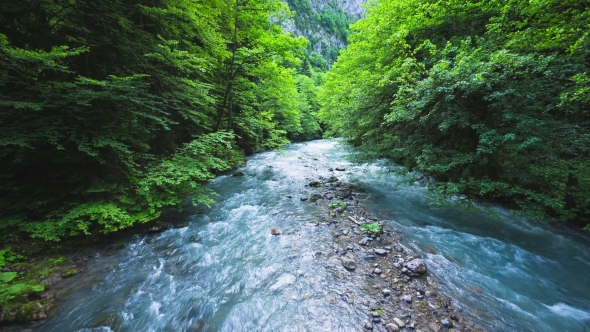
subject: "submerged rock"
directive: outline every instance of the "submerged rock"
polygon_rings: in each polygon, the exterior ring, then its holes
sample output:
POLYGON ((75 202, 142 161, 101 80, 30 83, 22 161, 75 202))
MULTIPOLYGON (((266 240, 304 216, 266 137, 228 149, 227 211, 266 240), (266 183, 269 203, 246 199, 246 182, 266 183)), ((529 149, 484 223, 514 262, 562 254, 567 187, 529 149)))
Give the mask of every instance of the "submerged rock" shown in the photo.
POLYGON ((271 234, 276 236, 281 235, 281 232, 278 230, 273 228, 272 230, 271 228, 271 234))
POLYGON ((318 187, 320 186, 320 182, 316 181, 312 181, 308 183, 309 187, 318 187))
POLYGON ((379 255, 387 255, 388 253, 388 251, 384 249, 375 249, 374 252, 379 255))
POLYGON ((391 323, 388 323, 385 327, 386 331, 389 332, 395 332, 399 331, 399 327, 395 324, 391 323))

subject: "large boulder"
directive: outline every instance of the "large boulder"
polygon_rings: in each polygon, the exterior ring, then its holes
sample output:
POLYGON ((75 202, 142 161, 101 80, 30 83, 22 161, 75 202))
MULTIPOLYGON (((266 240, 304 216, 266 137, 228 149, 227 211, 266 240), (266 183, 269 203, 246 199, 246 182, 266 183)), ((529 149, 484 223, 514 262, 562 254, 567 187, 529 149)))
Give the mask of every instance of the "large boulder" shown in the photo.
POLYGON ((406 264, 407 269, 414 273, 419 274, 423 274, 427 272, 427 267, 425 263, 420 259, 415 259, 408 261, 406 264))

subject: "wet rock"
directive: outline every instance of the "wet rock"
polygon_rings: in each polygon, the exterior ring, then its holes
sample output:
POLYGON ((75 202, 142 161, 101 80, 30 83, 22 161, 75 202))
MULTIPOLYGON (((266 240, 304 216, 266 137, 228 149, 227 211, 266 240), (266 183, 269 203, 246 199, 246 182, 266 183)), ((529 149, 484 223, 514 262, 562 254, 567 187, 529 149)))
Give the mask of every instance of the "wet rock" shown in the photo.
POLYGON ((407 268, 414 273, 421 274, 422 274, 426 273, 427 269, 427 268, 424 262, 420 259, 413 259, 409 261, 408 261, 406 265, 407 268))
POLYGON ((398 263, 394 263, 393 266, 394 268, 398 268, 398 269, 402 266, 398 263))
POLYGON ((68 268, 70 269, 66 269, 61 272, 61 277, 65 279, 65 278, 69 278, 74 276, 80 273, 81 272, 79 269, 75 268, 68 268))
POLYGON ((333 183, 338 181, 338 178, 334 176, 331 176, 328 180, 329 183, 333 183))
POLYGON ((371 260, 377 258, 373 255, 370 254, 365 256, 365 260, 371 260))
POLYGON ((345 168, 336 167, 335 170, 338 171, 345 171, 345 168))
POLYGON ((365 322, 364 327, 367 330, 373 330, 373 326, 371 322, 365 322))
POLYGON ((344 235, 348 235, 349 234, 349 230, 348 229, 344 229, 343 231, 342 229, 342 234, 344 235))
POLYGON ((320 186, 320 182, 316 181, 312 181, 308 183, 309 187, 318 187, 320 186))
POLYGON ((351 196, 352 192, 351 190, 347 189, 342 189, 338 191, 336 195, 340 198, 345 199, 349 198, 351 196))
POLYGON ((398 332, 400 330, 398 326, 396 324, 392 323, 388 323, 385 327, 386 331, 389 332, 398 332))
POLYGON ((376 267, 373 271, 373 273, 378 275, 382 274, 382 273, 381 269, 377 268, 376 267))
POLYGON ((367 245, 369 241, 369 238, 365 237, 360 241, 357 243, 360 245, 367 245))
POLYGON ((157 233, 165 231, 169 229, 170 229, 170 225, 167 223, 160 221, 156 221, 151 224, 152 225, 148 228, 148 232, 153 233, 157 233))
POLYGON ((243 172, 239 171, 235 172, 232 174, 234 177, 241 177, 245 175, 243 172))
POLYGON ((272 230, 271 228, 271 234, 275 236, 281 235, 281 231, 278 230, 273 228, 272 230))
POLYGON ((378 311, 373 311, 369 314, 373 317, 380 317, 381 315, 382 314, 378 311))
POLYGON ((451 320, 445 317, 446 318, 442 318, 440 321, 443 326, 443 327, 448 328, 452 328, 453 326, 453 324, 451 320))
POLYGON ((388 251, 384 249, 375 249, 374 252, 379 255, 387 255, 388 253, 388 251))
POLYGON ((404 302, 411 303, 412 301, 412 297, 410 295, 406 295, 402 297, 402 299, 404 302))
POLYGON ((383 289, 381 292, 385 298, 386 297, 389 296, 391 294, 391 290, 389 289, 383 289))
POLYGON ((352 270, 351 271, 356 269, 356 263, 352 260, 348 259, 344 259, 343 261, 342 259, 342 266, 348 270, 352 270))
POLYGON ((427 297, 434 297, 438 294, 434 291, 425 291, 424 295, 427 297))
POLYGON ((440 330, 440 326, 437 324, 433 322, 430 322, 428 325, 429 328, 434 332, 439 332, 440 330))
POLYGON ((300 200, 301 201, 306 201, 310 198, 305 197, 301 197, 300 200))
POLYGON ((408 269, 404 267, 405 268, 402 268, 401 272, 403 273, 407 273, 408 271, 408 269))
POLYGON ((346 249, 349 251, 353 251, 355 249, 353 247, 349 245, 349 247, 348 245, 346 249))
POLYGON ((394 323, 401 328, 404 328, 406 325, 401 319, 396 317, 396 318, 393 319, 394 323))

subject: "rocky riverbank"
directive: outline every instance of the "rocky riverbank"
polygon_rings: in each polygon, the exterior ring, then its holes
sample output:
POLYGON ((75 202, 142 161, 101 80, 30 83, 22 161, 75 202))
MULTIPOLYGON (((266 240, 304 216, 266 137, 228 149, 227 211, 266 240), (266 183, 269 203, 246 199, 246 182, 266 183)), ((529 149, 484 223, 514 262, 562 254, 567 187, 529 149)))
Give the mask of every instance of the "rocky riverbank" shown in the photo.
POLYGON ((337 294, 346 301, 366 311, 367 317, 363 329, 375 331, 415 331, 428 332, 451 331, 484 331, 460 312, 452 303, 452 299, 439 292, 435 280, 429 273, 426 264, 403 241, 403 235, 399 230, 387 228, 384 220, 380 220, 362 207, 362 200, 365 195, 362 188, 340 182, 337 176, 339 172, 345 169, 329 169, 335 175, 325 178, 309 179, 308 187, 312 193, 308 196, 302 196, 297 199, 326 207, 326 215, 321 217, 323 226, 331 227, 334 241, 329 251, 316 253, 316 256, 325 256, 328 265, 339 261, 342 267, 337 273, 339 278, 349 279, 360 285, 365 292, 357 299, 346 293, 337 294))

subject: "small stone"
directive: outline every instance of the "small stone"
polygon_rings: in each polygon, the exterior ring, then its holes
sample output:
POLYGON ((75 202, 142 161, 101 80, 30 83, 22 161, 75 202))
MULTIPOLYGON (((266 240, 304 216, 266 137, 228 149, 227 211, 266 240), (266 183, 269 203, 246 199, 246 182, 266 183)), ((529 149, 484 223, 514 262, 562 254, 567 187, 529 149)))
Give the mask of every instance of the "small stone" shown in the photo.
POLYGON ((379 268, 375 268, 373 271, 374 274, 380 275, 382 272, 379 268))
POLYGON ((410 295, 406 295, 402 297, 402 300, 408 303, 411 303, 412 301, 412 297, 410 295))
POLYGON ((349 234, 349 230, 347 229, 343 229, 345 230, 342 230, 343 235, 348 235, 349 234))
POLYGON ((240 177, 244 176, 244 173, 240 171, 236 171, 238 172, 234 172, 233 175, 235 177, 240 177))
POLYGON ((381 292, 384 296, 385 297, 389 296, 391 294, 391 290, 387 289, 383 289, 381 292))
POLYGON ((367 330, 373 330, 373 326, 372 323, 368 322, 365 322, 364 327, 367 330))
POLYGON ((278 230, 273 228, 272 230, 271 228, 271 234, 275 236, 281 235, 281 232, 278 230))
POLYGON ((401 272, 403 273, 407 273, 408 271, 408 269, 404 267, 405 268, 402 268, 401 272))
POLYGON ((360 245, 367 245, 369 240, 369 239, 365 237, 360 241, 357 243, 360 245))
POLYGON ((310 183, 309 181, 309 186, 312 187, 318 187, 320 186, 320 182, 316 181, 311 181, 310 183))
POLYGON ((392 323, 388 323, 385 327, 386 331, 389 332, 397 332, 399 331, 399 327, 397 325, 392 323))
POLYGON ((443 326, 443 327, 448 328, 452 328, 453 326, 453 324, 451 320, 445 317, 446 318, 442 318, 440 321, 443 326))
POLYGON ((401 319, 396 317, 396 318, 393 319, 393 320, 400 328, 404 328, 406 325, 401 319))
POLYGON ((432 297, 436 296, 436 292, 432 291, 427 291, 423 294, 427 297, 432 297))
POLYGON ((375 259, 375 256, 373 255, 366 255, 365 258, 365 260, 370 260, 375 259))
POLYGON ((346 268, 348 270, 355 270, 356 268, 356 263, 353 261, 349 259, 346 259, 342 260, 342 266, 346 268))
POLYGON ((395 263, 394 262, 393 267, 398 268, 402 267, 401 266, 399 263, 395 263))
POLYGON ((297 275, 302 276, 304 275, 304 271, 302 270, 298 270, 296 271, 297 275))
POLYGON ((305 197, 301 197, 300 200, 301 201, 306 201, 310 198, 305 197))
POLYGON ((430 322, 428 325, 430 329, 434 332, 439 332, 440 330, 440 326, 437 324, 433 322, 430 322))
POLYGON ((352 251, 355 249, 350 245, 348 245, 347 248, 347 250, 352 251))
POLYGON ((377 311, 372 311, 371 314, 372 317, 379 317, 382 315, 377 311))
POLYGON ((338 171, 345 171, 345 168, 336 167, 335 170, 338 171))
POLYGON ((379 255, 387 255, 388 253, 388 251, 384 249, 375 249, 374 252, 379 255))

